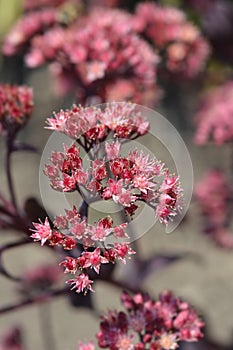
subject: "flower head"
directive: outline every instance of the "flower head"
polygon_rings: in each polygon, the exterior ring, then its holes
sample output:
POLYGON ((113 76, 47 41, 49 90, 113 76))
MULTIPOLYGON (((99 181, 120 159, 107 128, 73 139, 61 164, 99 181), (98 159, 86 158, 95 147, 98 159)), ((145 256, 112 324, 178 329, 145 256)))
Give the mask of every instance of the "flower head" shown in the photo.
POLYGON ((73 279, 67 281, 68 284, 73 285, 71 289, 76 289, 77 293, 83 292, 86 294, 88 290, 94 292, 94 291, 91 285, 94 282, 88 278, 90 277, 82 272, 81 274, 77 276, 73 279))

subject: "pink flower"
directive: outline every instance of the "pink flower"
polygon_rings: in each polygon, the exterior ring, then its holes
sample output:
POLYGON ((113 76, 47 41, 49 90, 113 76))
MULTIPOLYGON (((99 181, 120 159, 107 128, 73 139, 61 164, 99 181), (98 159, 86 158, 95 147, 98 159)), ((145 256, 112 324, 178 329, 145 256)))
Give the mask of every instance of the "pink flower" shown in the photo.
POLYGON ((81 240, 86 232, 87 224, 86 220, 81 221, 79 218, 77 221, 75 220, 72 221, 72 227, 70 228, 70 232, 76 239, 81 240))
POLYGON ((178 346, 177 342, 178 340, 176 335, 175 334, 171 334, 166 333, 162 334, 159 340, 159 345, 160 345, 162 349, 167 350, 174 350, 179 347, 178 346))
POLYGON ((85 268, 91 267, 92 268, 96 271, 97 275, 98 273, 99 275, 100 265, 104 263, 108 263, 108 260, 101 255, 100 248, 96 248, 93 252, 84 252, 82 256, 84 259, 85 257, 85 262, 83 266, 85 268))
POLYGON ((117 349, 126 350, 134 350, 134 345, 133 340, 132 338, 134 337, 125 335, 120 335, 117 340, 116 345, 117 349))
POLYGON ((93 61, 93 62, 89 64, 88 63, 86 67, 87 73, 87 80, 88 82, 92 82, 99 79, 103 78, 105 74, 106 68, 107 68, 105 63, 100 61, 93 61))
POLYGON ((133 250, 133 249, 129 247, 129 243, 119 243, 115 242, 114 245, 114 253, 116 258, 120 260, 125 264, 126 262, 126 257, 137 253, 133 250))
POLYGON ((60 263, 60 266, 65 267, 65 269, 64 273, 70 273, 75 274, 77 270, 78 266, 78 259, 76 258, 71 257, 67 256, 65 260, 60 263))
POLYGON ((120 152, 121 148, 121 143, 117 141, 115 142, 110 143, 106 142, 105 145, 105 149, 107 156, 108 160, 112 160, 119 157, 120 152))
POLYGON ((43 246, 47 240, 48 240, 52 237, 52 233, 53 233, 49 223, 48 218, 46 218, 44 223, 44 225, 40 219, 39 222, 41 223, 33 223, 35 230, 33 229, 31 230, 35 232, 30 236, 36 241, 41 241, 41 245, 43 246))
POLYGON ((98 181, 104 180, 103 179, 107 177, 107 172, 105 164, 105 162, 101 160, 97 159, 92 162, 92 176, 98 181))
POLYGON ((73 279, 68 280, 66 283, 73 285, 71 289, 71 290, 76 289, 76 291, 77 293, 84 292, 84 294, 86 294, 88 290, 94 292, 94 291, 91 285, 94 282, 88 278, 90 277, 84 273, 82 273, 78 276, 77 276, 73 279))

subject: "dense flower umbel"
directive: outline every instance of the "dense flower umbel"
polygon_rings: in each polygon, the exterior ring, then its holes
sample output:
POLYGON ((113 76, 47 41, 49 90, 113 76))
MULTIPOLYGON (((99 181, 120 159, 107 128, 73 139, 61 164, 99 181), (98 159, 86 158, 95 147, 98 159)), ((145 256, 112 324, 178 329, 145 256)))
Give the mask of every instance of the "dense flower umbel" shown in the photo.
MULTIPOLYGON (((39 40, 41 35, 52 30, 50 36, 52 35, 53 29, 58 30, 62 30, 62 26, 71 22, 80 15, 81 9, 81 0, 43 0, 35 1, 29 0, 25 2, 25 9, 26 11, 20 19, 15 24, 6 37, 3 46, 3 53, 10 56, 15 55, 20 53, 25 54, 32 45, 39 40)), ((28 66, 33 66, 33 63, 36 59, 37 65, 45 62, 42 54, 38 49, 32 62, 32 60, 27 61, 28 66)), ((54 35, 54 47, 50 46, 50 55, 53 54, 57 44, 58 37, 54 35)))
POLYGON ((84 170, 82 166, 82 160, 79 155, 80 150, 74 144, 64 153, 59 152, 54 152, 51 157, 52 165, 46 165, 45 174, 50 178, 51 186, 56 190, 67 192, 78 190, 83 187, 90 192, 89 198, 98 195, 105 200, 112 200, 116 203, 122 205, 126 213, 132 215, 137 208, 136 201, 142 201, 147 203, 154 208, 156 214, 163 222, 167 224, 170 218, 176 214, 176 209, 180 206, 181 190, 178 176, 171 175, 164 168, 163 164, 154 157, 150 157, 142 152, 140 154, 137 150, 131 151, 124 157, 120 155, 121 144, 117 141, 112 143, 105 143, 106 154, 106 158, 102 159, 96 159, 92 161, 90 169, 84 170))
POLYGON ((0 85, 0 133, 5 135, 14 134, 23 126, 26 124, 31 114, 33 107, 33 94, 32 89, 26 86, 8 85, 0 85))
POLYGON ((203 69, 210 52, 209 46, 206 41, 202 36, 197 27, 188 21, 184 12, 176 8, 170 7, 163 7, 153 3, 148 2, 139 4, 136 10, 136 25, 138 30, 151 41, 161 56, 161 69, 173 73, 189 78, 195 77, 203 69))
POLYGON ((110 103, 112 104, 107 104, 104 110, 96 107, 85 107, 75 105, 69 110, 62 111, 55 113, 53 118, 48 118, 47 122, 49 126, 47 128, 51 130, 62 132, 74 139, 80 138, 81 136, 85 137, 86 141, 93 142, 103 141, 108 135, 120 138, 130 138, 146 134, 149 129, 149 122, 143 118, 141 114, 137 109, 136 105, 129 103, 110 103))
POLYGON ((233 140, 233 81, 229 81, 223 85, 208 92, 206 94, 201 101, 199 110, 195 118, 197 126, 197 129, 195 137, 195 142, 200 145, 203 145, 207 143, 211 140, 213 140, 215 144, 220 145, 233 140))
MULTIPOLYGON (((204 323, 201 321, 196 312, 189 304, 176 297, 171 292, 165 291, 159 295, 158 301, 153 301, 148 294, 138 294, 131 296, 125 292, 122 295, 121 299, 126 311, 116 312, 118 311, 110 311, 106 314, 102 316, 102 320, 100 324, 100 330, 97 334, 98 344, 100 348, 108 348, 111 350, 129 350, 133 349, 140 350, 150 349, 159 350, 172 350, 177 348, 180 341, 197 341, 203 337, 202 330, 204 323)), ((80 344, 78 350, 91 350, 95 349, 92 343, 85 344, 80 344)))
MULTIPOLYGON (((157 217, 166 224, 175 215, 181 199, 181 190, 178 176, 171 175, 157 159, 136 150, 130 152, 126 155, 121 155, 121 138, 133 139, 148 132, 149 128, 148 120, 144 120, 134 104, 128 103, 113 103, 105 106, 103 110, 91 107, 85 108, 74 106, 71 110, 63 111, 48 119, 49 129, 65 133, 79 143, 79 147, 74 143, 69 147, 64 144, 64 152, 53 152, 50 159, 52 163, 45 166, 45 173, 49 178, 53 189, 64 192, 71 192, 78 191, 84 198, 84 203, 88 208, 89 202, 101 200, 111 200, 122 206, 127 214, 132 215, 138 207, 136 202, 141 201, 145 202, 153 208, 157 217), (85 168, 82 158, 80 148, 82 147, 89 156, 89 165, 85 168), (114 137, 116 141, 110 141, 109 137, 114 137)), ((88 223, 87 212, 82 212, 82 205, 79 213, 74 206, 72 210, 67 210, 65 215, 56 216, 52 228, 47 218, 44 223, 34 223, 35 228, 32 237, 43 245, 48 241, 50 245, 59 245, 68 250, 75 249, 78 242, 84 247, 79 257, 69 256, 60 264, 65 268, 65 273, 79 274, 67 282, 80 293, 92 289, 92 282, 89 272, 92 268, 98 275, 101 264, 112 263, 120 259, 124 264, 128 256, 135 253, 124 240, 128 238, 126 222, 114 227, 112 217, 106 216, 93 225, 88 223)))
POLYGON ((91 268, 98 274, 99 274, 101 264, 113 263, 117 260, 121 260, 125 264, 127 259, 125 258, 135 253, 129 246, 129 243, 119 243, 116 241, 111 248, 106 248, 105 243, 108 237, 113 236, 118 239, 128 237, 125 232, 126 224, 122 224, 118 226, 113 226, 113 220, 109 217, 101 219, 96 224, 92 225, 88 224, 86 218, 82 219, 74 206, 73 210, 67 210, 65 215, 56 217, 53 223, 54 229, 50 228, 47 218, 44 224, 42 223, 38 224, 34 223, 35 229, 31 237, 40 242, 42 246, 47 240, 51 246, 60 245, 66 250, 71 250, 75 249, 77 243, 82 243, 84 247, 84 251, 76 258, 67 255, 66 259, 59 264, 65 268, 65 273, 75 274, 78 272, 80 273, 66 283, 73 285, 72 289, 75 288, 78 293, 82 292, 86 293, 89 290, 93 291, 91 284, 93 283, 88 274, 91 268), (100 247, 93 249, 95 245, 100 245, 100 247))
MULTIPOLYGON (((71 72, 72 76, 82 83, 83 87, 80 86, 79 97, 82 101, 82 94, 84 102, 89 97, 96 96, 99 100, 106 101, 116 97, 108 94, 108 88, 111 87, 121 79, 126 79, 134 85, 134 89, 129 97, 138 102, 144 102, 144 98, 152 91, 151 100, 156 101, 158 99, 155 82, 156 80, 156 69, 159 58, 153 51, 149 45, 132 30, 132 17, 121 10, 95 10, 81 22, 66 32, 66 43, 59 53, 63 54, 67 59, 66 65, 56 56, 57 67, 54 71, 56 75, 64 78, 67 73, 71 72)), ((122 99, 126 96, 118 88, 118 98, 122 99)))
POLYGON ((200 182, 196 185, 195 192, 195 196, 198 202, 203 216, 205 221, 205 232, 219 245, 226 248, 233 248, 233 236, 228 227, 229 222, 229 218, 231 218, 231 212, 232 192, 231 187, 226 178, 223 172, 219 170, 213 170, 208 172, 200 182))

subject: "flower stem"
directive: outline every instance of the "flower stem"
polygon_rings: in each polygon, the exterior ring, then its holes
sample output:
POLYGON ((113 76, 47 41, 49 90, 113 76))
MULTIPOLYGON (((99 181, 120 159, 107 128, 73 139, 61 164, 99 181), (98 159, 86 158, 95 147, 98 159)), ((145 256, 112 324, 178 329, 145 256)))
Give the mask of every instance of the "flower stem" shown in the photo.
POLYGON ((13 142, 11 138, 10 137, 7 141, 6 160, 5 158, 6 170, 6 174, 8 185, 8 187, 12 204, 15 209, 16 212, 18 212, 18 210, 16 198, 13 181, 11 167, 11 159, 13 142))

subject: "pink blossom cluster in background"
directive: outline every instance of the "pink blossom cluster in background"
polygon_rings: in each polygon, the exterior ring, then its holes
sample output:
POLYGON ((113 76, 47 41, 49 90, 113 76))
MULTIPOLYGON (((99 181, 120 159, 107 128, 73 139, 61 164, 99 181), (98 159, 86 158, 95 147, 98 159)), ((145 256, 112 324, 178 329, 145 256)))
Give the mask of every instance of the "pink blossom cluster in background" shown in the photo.
POLYGON ((80 2, 70 0, 57 7, 45 7, 40 10, 26 12, 16 25, 12 29, 6 38, 3 47, 4 55, 14 55, 20 53, 24 55, 26 66, 34 68, 49 62, 51 71, 55 79, 55 88, 57 94, 63 95, 75 89, 78 101, 84 104, 94 100, 100 102, 122 100, 131 100, 151 106, 155 105, 162 96, 161 90, 157 85, 157 73, 163 76, 164 72, 174 73, 187 78, 192 78, 201 72, 207 60, 210 50, 208 44, 199 31, 192 23, 188 21, 183 11, 170 7, 164 7, 151 3, 142 3, 138 5, 135 13, 131 14, 124 10, 106 8, 110 5, 106 3, 101 7, 89 5, 85 14, 80 2), (73 9, 68 12, 68 5, 73 9))
MULTIPOLYGON (((25 54, 32 44, 38 40, 37 36, 39 37, 44 33, 48 32, 54 28, 58 28, 62 29, 63 25, 67 25, 80 15, 82 4, 81 0, 43 0, 35 1, 29 0, 24 3, 25 8, 25 12, 12 28, 6 38, 2 48, 4 54, 10 56, 18 54, 25 54)), ((37 58, 39 61, 39 54, 37 58)))
MULTIPOLYGON (((136 294, 132 296, 123 291, 121 298, 125 311, 109 311, 101 317, 100 329, 96 336, 100 348, 107 348, 113 350, 121 349, 134 350, 143 350, 147 349, 158 350, 172 350, 179 347, 178 343, 181 341, 197 341, 203 337, 202 330, 204 324, 198 316, 195 310, 187 303, 176 297, 170 291, 165 291, 159 295, 159 299, 155 301, 147 294, 136 294)), ((94 344, 90 342, 86 344, 84 343, 79 344, 78 350, 95 350, 94 344)))
POLYGON ((201 100, 199 109, 195 117, 195 120, 197 127, 195 138, 195 142, 199 145, 202 145, 206 144, 210 141, 214 141, 215 144, 220 145, 224 143, 229 142, 233 140, 233 81, 228 81, 223 85, 219 87, 213 89, 208 92, 203 96, 201 100))
POLYGON ((3 51, 5 55, 9 55, 11 56, 19 53, 29 45, 30 45, 30 40, 37 34, 44 31, 54 25, 56 21, 56 8, 49 8, 38 11, 26 13, 23 17, 18 20, 18 21, 9 33, 3 46, 3 51))
POLYGON ((205 232, 219 245, 226 248, 233 248, 233 236, 229 228, 229 220, 231 216, 232 198, 232 192, 231 187, 226 177, 222 171, 218 170, 210 170, 204 177, 196 186, 195 191, 195 196, 197 200, 201 210, 203 217, 205 225, 205 232))
MULTIPOLYGON (((88 98, 97 98, 98 101, 105 101, 110 98, 114 99, 114 84, 124 83, 123 94, 122 98, 128 95, 140 99, 144 95, 148 96, 152 89, 154 95, 150 94, 155 102, 158 98, 155 85, 156 79, 156 69, 159 59, 148 43, 140 38, 132 29, 132 16, 120 10, 96 9, 67 28, 55 27, 44 34, 36 37, 32 42, 30 49, 25 58, 26 64, 30 67, 36 67, 46 62, 52 62, 51 71, 58 80, 57 87, 66 91, 73 88, 78 88, 78 100, 86 102, 88 98), (110 91, 107 90, 110 85, 110 91)), ((118 95, 121 90, 117 89, 118 95)))
POLYGON ((20 128, 26 124, 31 114, 33 107, 33 94, 32 89, 26 86, 22 86, 10 85, 5 84, 0 86, 0 133, 5 135, 10 133, 15 134, 20 128))
POLYGON ((160 71, 162 75, 164 71, 188 78, 193 78, 204 69, 208 57, 210 53, 210 48, 207 42, 203 37, 198 28, 188 21, 184 12, 174 7, 164 7, 151 2, 146 3, 140 3, 136 9, 136 24, 137 30, 150 40, 161 58, 160 71))

